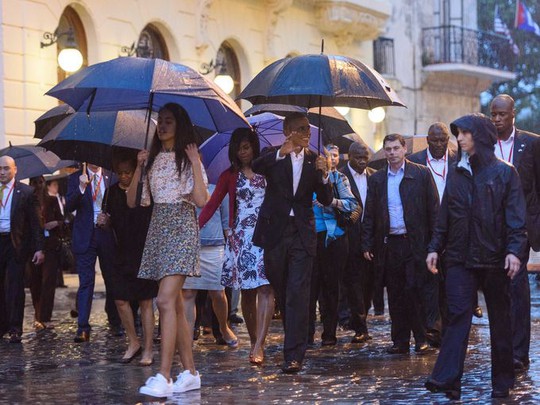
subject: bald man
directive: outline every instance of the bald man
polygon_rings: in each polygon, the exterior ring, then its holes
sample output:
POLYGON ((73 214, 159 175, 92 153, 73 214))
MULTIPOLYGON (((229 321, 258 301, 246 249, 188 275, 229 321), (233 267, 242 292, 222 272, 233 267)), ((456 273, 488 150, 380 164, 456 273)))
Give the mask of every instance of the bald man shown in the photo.
MULTIPOLYGON (((529 244, 536 250, 540 250, 540 201, 539 197, 540 183, 540 137, 536 134, 517 129, 515 125, 515 119, 516 113, 513 98, 505 93, 495 97, 490 104, 491 119, 497 130, 498 141, 495 145, 495 154, 498 158, 514 165, 517 169, 527 204, 527 227, 529 244)), ((527 270, 527 264, 529 257, 529 248, 526 255, 523 259, 521 269, 511 282, 511 307, 514 359, 514 368, 519 371, 529 367, 529 356, 531 317, 530 289, 527 270)))
POLYGON ((41 264, 44 260, 43 247, 44 237, 39 218, 39 204, 33 193, 33 188, 15 180, 17 168, 14 160, 8 156, 1 156, 0 161, 0 333, 2 337, 8 332, 10 343, 21 343, 25 295, 23 277, 25 264, 30 257, 35 265, 41 264))

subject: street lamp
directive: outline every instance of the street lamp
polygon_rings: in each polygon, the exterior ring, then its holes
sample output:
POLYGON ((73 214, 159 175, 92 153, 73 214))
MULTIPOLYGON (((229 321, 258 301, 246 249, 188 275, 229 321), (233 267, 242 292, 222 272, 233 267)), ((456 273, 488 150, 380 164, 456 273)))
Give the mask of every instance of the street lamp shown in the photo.
POLYGON ((211 60, 210 63, 202 63, 200 70, 201 74, 206 75, 216 70, 218 73, 214 79, 214 83, 220 87, 226 94, 230 94, 234 89, 234 81, 232 77, 226 73, 225 64, 221 62, 214 63, 214 60, 211 60))
POLYGON ((67 32, 58 33, 58 27, 53 33, 47 32, 43 33, 43 37, 46 42, 42 41, 40 43, 41 48, 47 47, 57 43, 58 39, 63 36, 67 37, 64 48, 59 53, 57 58, 59 66, 65 71, 71 73, 80 69, 83 63, 83 56, 76 46, 73 29, 70 27, 67 32))
POLYGON ((382 122, 385 118, 385 111, 383 107, 376 107, 368 112, 368 118, 374 123, 378 123, 382 122))

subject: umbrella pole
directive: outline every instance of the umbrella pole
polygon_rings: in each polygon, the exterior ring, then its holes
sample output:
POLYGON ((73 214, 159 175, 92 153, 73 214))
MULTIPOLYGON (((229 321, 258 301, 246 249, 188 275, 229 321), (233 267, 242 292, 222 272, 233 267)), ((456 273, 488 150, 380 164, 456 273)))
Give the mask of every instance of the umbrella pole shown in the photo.
MULTIPOLYGON (((149 104, 147 120, 147 124, 145 140, 145 150, 149 149, 148 148, 148 140, 149 136, 150 124, 152 113, 153 102, 154 94, 152 91, 149 98, 149 104)), ((142 168, 140 177, 138 183, 137 187, 136 202, 136 206, 140 205, 144 180, 146 176, 146 163, 142 168)))
POLYGON ((322 106, 322 96, 319 96, 319 102, 318 121, 318 150, 320 156, 322 151, 321 146, 322 141, 321 126, 322 106))

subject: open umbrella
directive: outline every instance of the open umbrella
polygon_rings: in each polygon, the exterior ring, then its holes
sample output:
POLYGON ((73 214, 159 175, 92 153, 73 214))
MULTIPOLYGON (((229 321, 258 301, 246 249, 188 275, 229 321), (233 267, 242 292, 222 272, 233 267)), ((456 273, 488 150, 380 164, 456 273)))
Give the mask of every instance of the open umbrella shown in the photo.
POLYGON ((0 156, 9 156, 14 159, 17 167, 16 180, 20 180, 52 173, 62 168, 74 165, 76 162, 65 160, 61 160, 57 155, 52 152, 48 151, 41 147, 33 145, 24 145, 12 146, 10 142, 9 146, 0 150, 0 156))
POLYGON ((42 138, 53 128, 59 123, 67 117, 68 117, 76 111, 72 107, 67 104, 61 104, 49 110, 42 115, 34 121, 35 127, 35 131, 34 138, 42 138))
MULTIPOLYGON (((64 159, 71 159, 83 162, 89 162, 107 168, 112 168, 113 154, 123 152, 136 154, 137 150, 145 149, 147 125, 146 121, 147 113, 143 110, 124 110, 120 111, 100 111, 94 112, 89 115, 83 112, 76 112, 66 117, 61 121, 44 136, 39 145, 55 153, 64 159)), ((155 130, 157 113, 154 113, 148 129, 152 134, 155 130)))
MULTIPOLYGON (((361 62, 352 58, 336 55, 326 55, 322 53, 318 55, 312 54, 281 59, 268 66, 255 76, 237 98, 245 99, 255 104, 269 103, 290 104, 310 108, 328 106, 344 106, 363 109, 371 109, 381 106, 404 106, 400 99, 380 74, 361 62)), ((322 116, 321 110, 318 116, 322 116)))
POLYGON ((157 112, 164 104, 171 102, 181 105, 188 113, 194 125, 209 129, 214 132, 221 132, 241 127, 249 127, 238 105, 216 85, 194 70, 186 66, 158 59, 134 58, 123 57, 90 66, 70 76, 51 89, 46 94, 57 98, 67 103, 76 110, 87 112, 144 109, 157 112))
MULTIPOLYGON (((228 156, 228 148, 233 131, 228 131, 223 133, 217 133, 204 142, 200 147, 203 162, 208 176, 209 182, 215 184, 220 174, 231 165, 228 156)), ((284 118, 278 115, 270 113, 263 113, 248 118, 248 120, 258 134, 261 150, 266 147, 281 145, 285 139, 283 132, 283 124, 284 118)), ((317 151, 317 146, 318 128, 310 124, 311 137, 309 144, 310 149, 317 151)))

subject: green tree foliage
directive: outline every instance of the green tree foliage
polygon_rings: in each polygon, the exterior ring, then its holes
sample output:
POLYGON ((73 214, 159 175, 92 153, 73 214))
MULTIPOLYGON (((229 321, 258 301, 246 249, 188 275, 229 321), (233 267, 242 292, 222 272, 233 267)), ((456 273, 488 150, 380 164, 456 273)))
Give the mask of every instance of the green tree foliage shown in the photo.
MULTIPOLYGON (((493 26, 495 6, 498 5, 500 18, 507 24, 513 39, 520 51, 514 71, 518 75, 514 81, 493 84, 482 97, 482 109, 485 114, 489 112, 489 103, 494 96, 503 93, 511 95, 516 100, 517 127, 538 133, 540 129, 540 37, 531 32, 514 29, 514 22, 516 10, 516 0, 478 0, 478 29, 484 31, 493 32, 493 26)), ((528 0, 526 4, 535 21, 540 24, 540 0, 528 0)))

